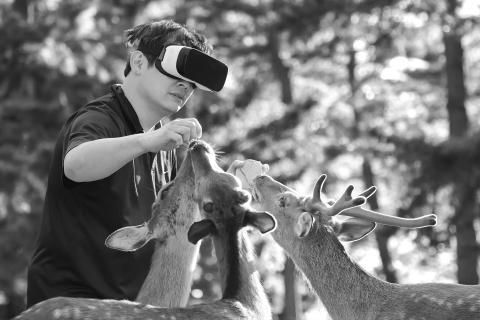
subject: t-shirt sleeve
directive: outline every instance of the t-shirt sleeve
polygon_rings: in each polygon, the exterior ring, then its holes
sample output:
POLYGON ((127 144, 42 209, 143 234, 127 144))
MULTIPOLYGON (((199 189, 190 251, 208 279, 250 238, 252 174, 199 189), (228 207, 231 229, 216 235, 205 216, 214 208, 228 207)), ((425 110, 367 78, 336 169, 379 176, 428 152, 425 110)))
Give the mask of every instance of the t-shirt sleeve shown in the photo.
POLYGON ((119 127, 110 113, 104 110, 97 108, 90 108, 92 109, 87 109, 76 116, 73 120, 64 145, 64 149, 63 158, 71 150, 81 144, 86 142, 104 138, 112 138, 121 136, 120 128, 119 127))
MULTIPOLYGON (((122 136, 120 127, 115 120, 113 115, 105 108, 97 107, 90 107, 80 112, 72 119, 63 144, 62 165, 62 172, 63 170, 63 162, 67 153, 83 143, 104 138, 113 138, 122 136)), ((75 183, 67 178, 63 173, 63 183, 67 185, 71 185, 75 183)))

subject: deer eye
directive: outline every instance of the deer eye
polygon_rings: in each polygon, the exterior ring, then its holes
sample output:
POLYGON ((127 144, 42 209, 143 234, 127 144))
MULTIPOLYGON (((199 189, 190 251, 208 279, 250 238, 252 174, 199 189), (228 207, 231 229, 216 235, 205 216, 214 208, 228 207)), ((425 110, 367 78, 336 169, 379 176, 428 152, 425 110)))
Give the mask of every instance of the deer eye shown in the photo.
POLYGON ((214 208, 213 202, 208 202, 203 205, 203 210, 208 213, 212 213, 214 208))

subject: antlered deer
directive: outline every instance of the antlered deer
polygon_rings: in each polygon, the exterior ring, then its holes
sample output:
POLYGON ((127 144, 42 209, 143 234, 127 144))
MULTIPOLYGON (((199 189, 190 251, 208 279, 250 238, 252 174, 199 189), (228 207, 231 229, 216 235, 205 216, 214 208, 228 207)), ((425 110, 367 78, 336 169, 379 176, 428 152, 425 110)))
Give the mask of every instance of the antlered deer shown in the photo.
POLYGON ((467 320, 480 319, 480 286, 432 283, 416 284, 394 284, 385 282, 370 275, 363 270, 350 258, 339 241, 355 241, 369 234, 375 227, 375 222, 412 228, 434 225, 437 219, 433 214, 415 219, 404 219, 385 215, 356 207, 364 203, 366 198, 376 191, 373 186, 356 198, 352 198, 351 194, 353 187, 349 187, 341 198, 334 203, 323 203, 320 194, 326 176, 322 174, 315 187, 312 197, 303 197, 291 189, 266 175, 260 175, 253 180, 253 195, 257 202, 258 208, 272 213, 278 221, 277 229, 271 235, 286 251, 309 281, 333 319, 343 319, 347 320, 358 319, 384 319, 467 320), (343 222, 337 222, 332 217, 337 214, 352 216, 343 222))

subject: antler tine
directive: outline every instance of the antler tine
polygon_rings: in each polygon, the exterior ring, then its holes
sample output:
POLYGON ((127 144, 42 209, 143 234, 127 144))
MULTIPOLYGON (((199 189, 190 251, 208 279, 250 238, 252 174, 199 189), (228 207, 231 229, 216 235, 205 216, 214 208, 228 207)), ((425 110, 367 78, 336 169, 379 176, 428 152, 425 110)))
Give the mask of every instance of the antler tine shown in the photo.
POLYGON ((321 192, 323 188, 323 185, 327 177, 325 174, 322 174, 316 183, 314 189, 313 193, 312 198, 306 198, 304 204, 304 208, 308 211, 313 214, 325 214, 329 216, 333 216, 341 212, 346 209, 364 204, 366 200, 364 196, 360 196, 353 199, 351 195, 354 187, 350 185, 345 191, 338 201, 334 202, 330 202, 329 201, 327 205, 321 198, 321 192))
POLYGON ((370 187, 359 194, 358 196, 362 196, 368 199, 370 197, 375 193, 377 189, 376 186, 372 186, 370 187))
POLYGON ((321 193, 323 189, 324 182, 326 181, 327 176, 326 174, 322 174, 319 178, 316 183, 313 191, 312 200, 315 202, 323 202, 321 198, 321 193))
POLYGON ((328 208, 328 206, 323 202, 321 198, 321 194, 325 180, 326 180, 327 176, 326 174, 322 174, 316 182, 314 188, 312 196, 303 198, 303 206, 305 210, 312 213, 325 212, 328 208))
POLYGON ((359 218, 370 221, 386 225, 409 228, 421 228, 436 225, 437 220, 437 216, 433 214, 426 215, 416 218, 404 218, 382 214, 382 213, 366 209, 359 207, 350 208, 341 212, 342 215, 359 218))
POLYGON ((366 202, 366 198, 362 196, 359 196, 355 198, 352 198, 352 192, 354 188, 351 184, 346 189, 342 196, 329 208, 328 207, 327 213, 329 216, 333 216, 338 214, 347 209, 361 205, 365 203, 366 202))

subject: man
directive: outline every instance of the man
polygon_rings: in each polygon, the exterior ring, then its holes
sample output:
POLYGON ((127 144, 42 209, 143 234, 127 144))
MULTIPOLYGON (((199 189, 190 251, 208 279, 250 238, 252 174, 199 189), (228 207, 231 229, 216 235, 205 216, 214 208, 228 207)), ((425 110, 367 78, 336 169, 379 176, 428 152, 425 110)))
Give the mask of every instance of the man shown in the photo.
POLYGON ((158 121, 180 110, 198 86, 206 90, 218 91, 223 86, 227 70, 225 65, 209 56, 211 50, 204 37, 191 30, 172 21, 159 21, 138 26, 126 32, 129 55, 123 85, 113 85, 109 94, 93 101, 80 109, 67 120, 57 139, 50 171, 40 234, 28 273, 27 307, 54 296, 125 299, 134 300, 147 274, 153 249, 153 243, 133 253, 118 252, 106 248, 104 242, 107 236, 116 229, 129 225, 140 224, 150 218, 151 206, 161 185, 174 178, 176 169, 175 148, 201 136, 203 128, 195 118, 177 119, 163 125, 158 121))

